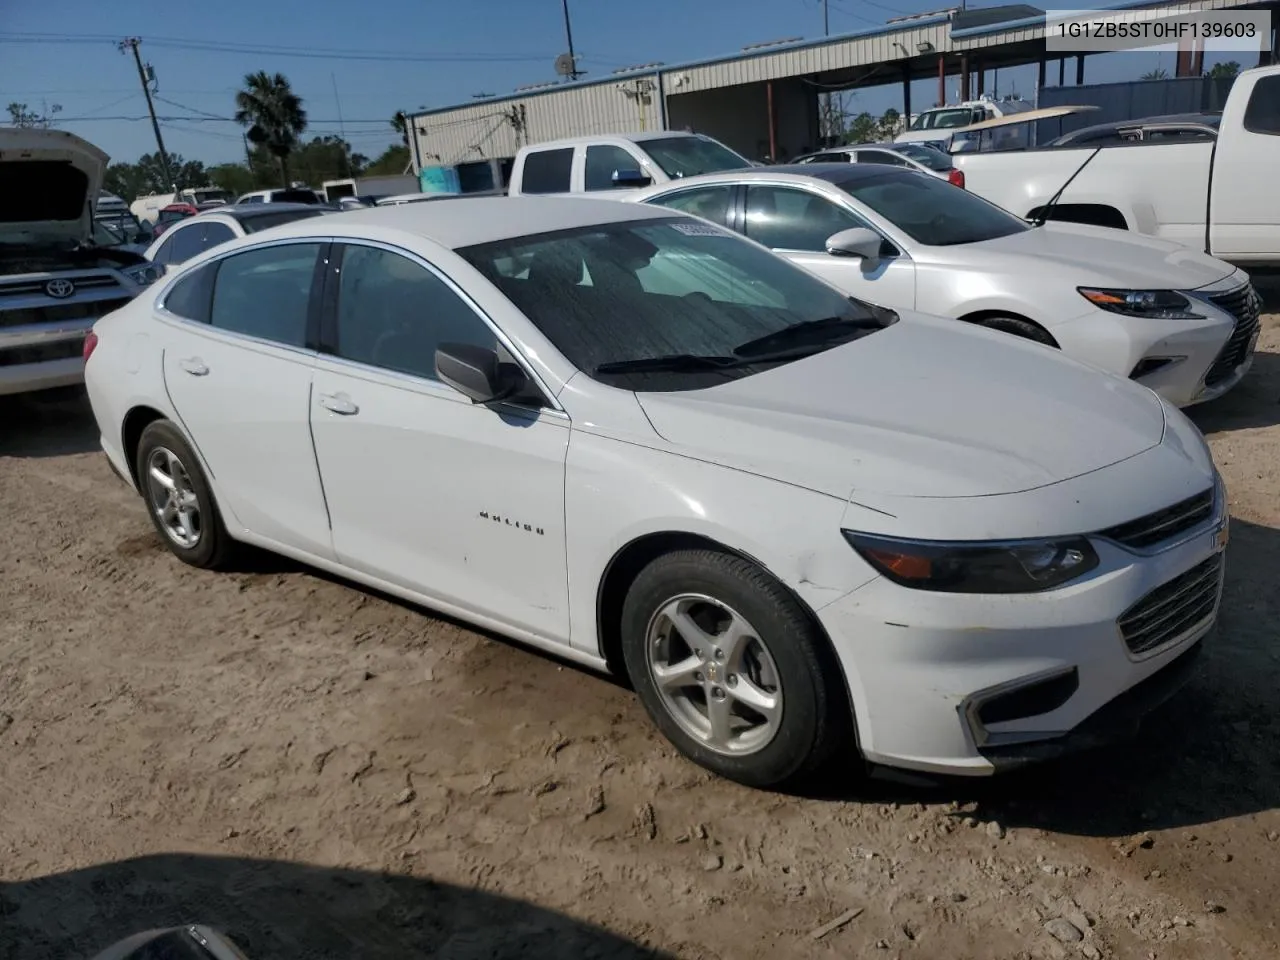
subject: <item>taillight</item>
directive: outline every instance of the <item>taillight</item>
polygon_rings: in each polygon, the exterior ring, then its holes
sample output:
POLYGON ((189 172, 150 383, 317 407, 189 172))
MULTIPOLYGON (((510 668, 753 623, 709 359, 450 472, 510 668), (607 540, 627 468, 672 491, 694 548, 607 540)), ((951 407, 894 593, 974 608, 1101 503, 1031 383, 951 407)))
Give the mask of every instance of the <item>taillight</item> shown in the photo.
POLYGON ((963 189, 965 186, 965 177, 963 171, 957 168, 952 168, 948 173, 948 180, 951 184, 963 189))
POLYGON ((83 359, 87 362, 99 342, 99 336, 91 330, 86 335, 83 346, 83 359))

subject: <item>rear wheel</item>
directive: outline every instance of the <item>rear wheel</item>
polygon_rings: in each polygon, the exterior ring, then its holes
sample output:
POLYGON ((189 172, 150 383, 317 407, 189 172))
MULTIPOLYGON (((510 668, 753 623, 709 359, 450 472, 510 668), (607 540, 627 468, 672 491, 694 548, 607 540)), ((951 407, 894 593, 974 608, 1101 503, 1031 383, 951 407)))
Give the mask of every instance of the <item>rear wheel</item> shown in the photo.
POLYGON ((196 457, 180 431, 168 420, 156 420, 144 429, 140 438, 135 464, 140 487, 152 522, 170 550, 180 559, 193 566, 212 569, 224 565, 231 556, 233 544, 224 527, 210 488, 196 457))
POLYGON ((623 652, 630 679, 654 723, 684 755, 721 776, 752 786, 777 786, 815 772, 848 740, 848 710, 839 668, 811 617, 778 581, 747 560, 712 550, 683 550, 659 557, 642 570, 628 592, 622 611, 623 652))

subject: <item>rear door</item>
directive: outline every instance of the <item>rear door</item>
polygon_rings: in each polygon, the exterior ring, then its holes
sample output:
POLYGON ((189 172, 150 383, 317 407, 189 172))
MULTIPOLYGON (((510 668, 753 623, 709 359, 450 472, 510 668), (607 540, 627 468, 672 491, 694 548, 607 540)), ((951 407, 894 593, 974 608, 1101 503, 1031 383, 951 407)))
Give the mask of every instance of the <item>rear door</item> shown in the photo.
POLYGON ((328 517, 321 490, 308 421, 319 315, 313 312, 312 290, 327 248, 326 243, 285 241, 251 248, 201 266, 181 277, 162 297, 155 316, 164 326, 165 347, 163 357, 165 384, 179 418, 213 476, 223 506, 248 530, 277 544, 324 558, 333 557, 328 517))
POLYGON ((1212 163, 1210 203, 1210 252, 1218 257, 1247 264, 1251 262, 1280 263, 1280 192, 1275 187, 1276 172, 1280 170, 1280 70, 1256 76, 1246 72, 1236 79, 1220 127, 1212 163))
POLYGON ((870 263, 847 257, 834 257, 826 252, 826 240, 834 234, 850 228, 865 228, 881 233, 852 211, 817 192, 803 187, 763 184, 747 184, 744 234, 860 299, 895 309, 913 309, 915 305, 915 267, 910 258, 887 238, 883 239, 880 259, 870 263))

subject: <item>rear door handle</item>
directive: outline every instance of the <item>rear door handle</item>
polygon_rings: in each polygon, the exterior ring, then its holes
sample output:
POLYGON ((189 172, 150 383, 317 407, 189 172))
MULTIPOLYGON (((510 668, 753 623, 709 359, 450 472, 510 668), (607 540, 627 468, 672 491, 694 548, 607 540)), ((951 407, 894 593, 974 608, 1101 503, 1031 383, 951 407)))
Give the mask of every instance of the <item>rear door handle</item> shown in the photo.
POLYGON ((359 407, 344 394, 320 394, 319 400, 320 405, 331 412, 341 415, 350 416, 358 413, 359 407))
POLYGON ((186 372, 194 376, 204 376, 209 373, 209 369, 205 363, 198 357, 194 357, 180 360, 178 365, 186 372))

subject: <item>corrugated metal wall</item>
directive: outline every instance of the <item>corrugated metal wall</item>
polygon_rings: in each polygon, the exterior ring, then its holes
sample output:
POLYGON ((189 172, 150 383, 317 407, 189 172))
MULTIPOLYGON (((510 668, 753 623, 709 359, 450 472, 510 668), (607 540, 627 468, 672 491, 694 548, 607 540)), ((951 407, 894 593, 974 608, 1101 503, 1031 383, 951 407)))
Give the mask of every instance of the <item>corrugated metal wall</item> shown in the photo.
POLYGON ((619 133, 662 128, 656 74, 627 74, 614 82, 560 89, 531 91, 528 97, 477 104, 443 112, 415 117, 413 122, 421 163, 425 166, 454 164, 461 161, 514 155, 523 142, 534 143, 589 134, 619 133), (509 112, 522 107, 526 127, 524 139, 519 138, 509 112))
POLYGON ((1041 143, 1075 130, 1099 124, 1172 114, 1222 110, 1235 78, 1214 79, 1202 77, 1193 77, 1077 86, 1047 87, 1040 90, 1038 106, 1093 105, 1100 109, 1086 113, 1038 122, 1037 142, 1041 143))

